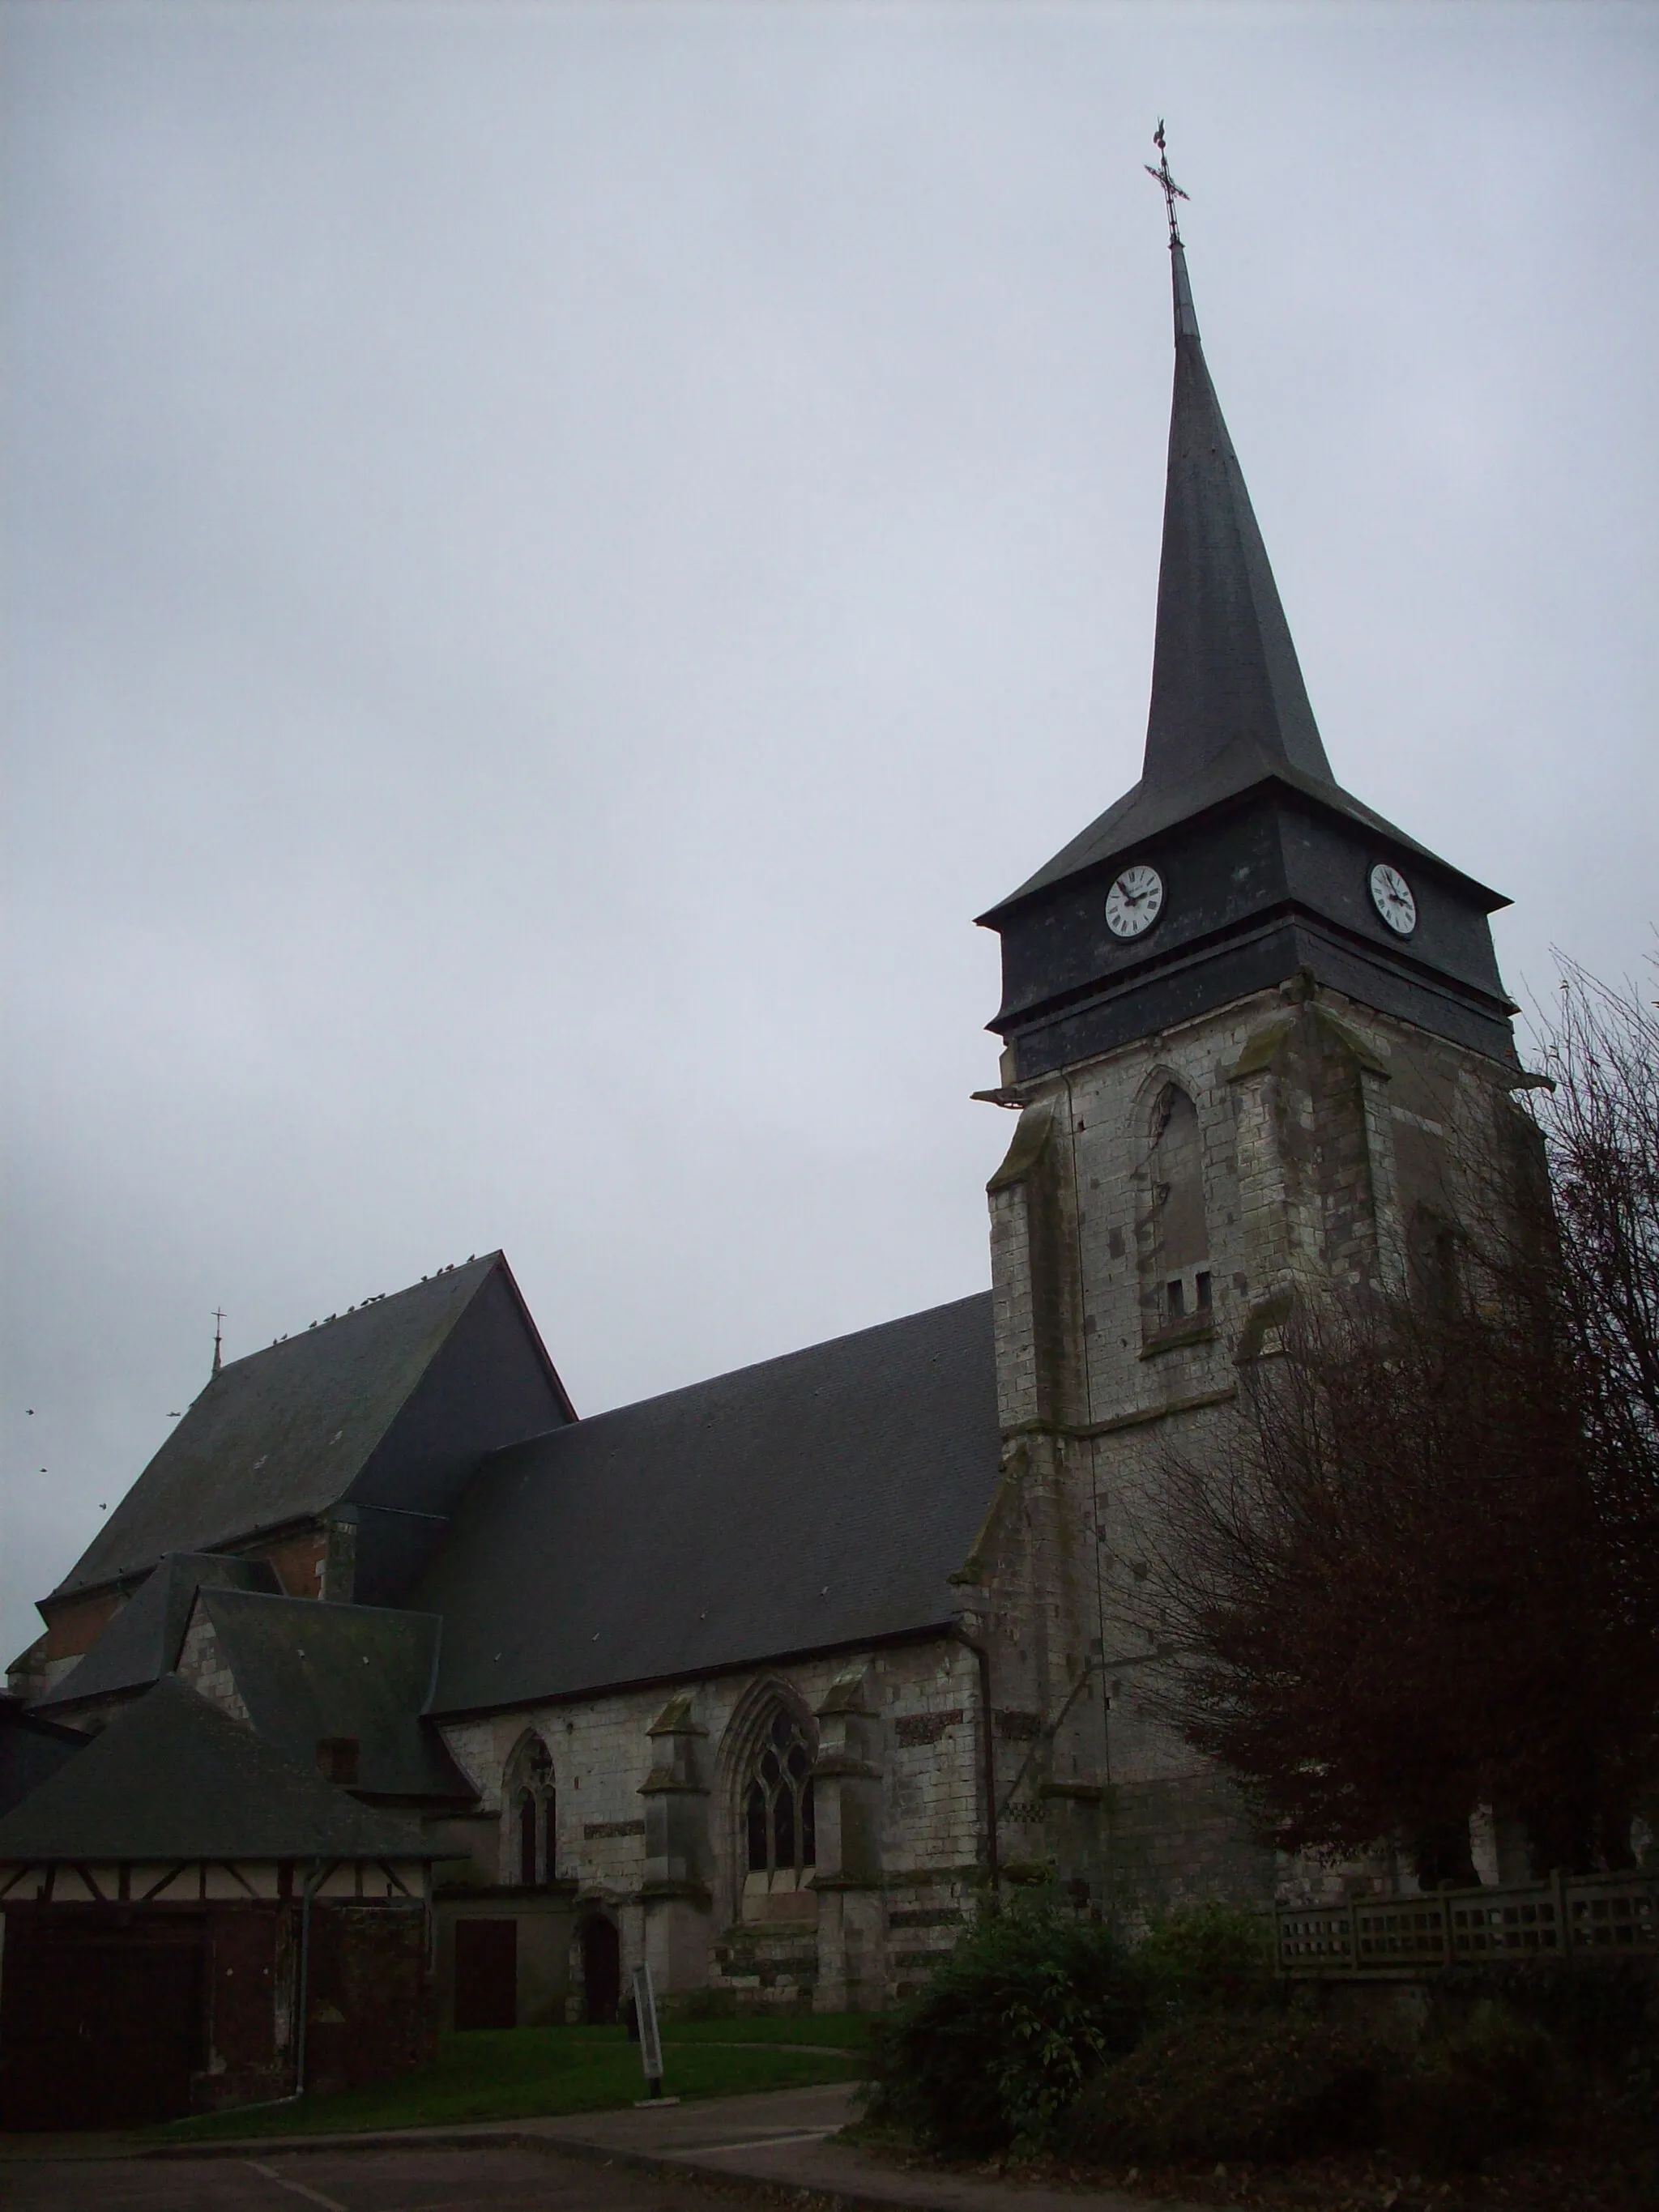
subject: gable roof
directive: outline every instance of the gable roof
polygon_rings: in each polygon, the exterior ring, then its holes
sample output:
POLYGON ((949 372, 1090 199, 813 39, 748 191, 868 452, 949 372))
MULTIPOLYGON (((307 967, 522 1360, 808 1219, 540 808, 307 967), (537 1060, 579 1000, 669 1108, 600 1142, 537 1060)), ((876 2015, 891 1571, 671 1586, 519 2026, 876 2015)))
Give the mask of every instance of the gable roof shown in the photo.
POLYGON ((957 1607, 946 1577, 963 1565, 998 1485, 1000 1457, 990 1293, 982 1293, 587 1419, 491 1456, 471 1483, 443 1553, 416 1596, 445 1620, 434 1711, 456 1712, 665 1678, 948 1625, 957 1607))
POLYGON ((173 1676, 167 1675, 124 1711, 60 1771, 0 1821, 0 1862, 437 1857, 444 1853, 424 1839, 416 1820, 368 1808, 282 1754, 173 1676))
POLYGON ((163 1558, 124 1607, 115 1614, 80 1662, 36 1703, 40 1709, 59 1708, 95 1698, 119 1695, 146 1686, 174 1668, 198 1589, 204 1586, 277 1593, 280 1586, 269 1562, 221 1554, 173 1553, 163 1558))
MULTIPOLYGON (((498 1272, 512 1285, 503 1256, 493 1252, 229 1364, 216 1373, 53 1594, 58 1598, 143 1572, 167 1551, 206 1551, 321 1513, 344 1498, 388 1429, 487 1280, 498 1272)), ((568 1403, 549 1362, 546 1371, 568 1417, 568 1403)), ((524 1324, 546 1361, 526 1313, 524 1324)))
POLYGON ((422 1718, 434 1686, 441 1624, 435 1615, 204 1587, 198 1598, 253 1728, 265 1741, 303 1766, 313 1764, 319 1741, 353 1738, 358 1744, 356 1795, 472 1802, 477 1793, 453 1763, 434 1728, 422 1718))

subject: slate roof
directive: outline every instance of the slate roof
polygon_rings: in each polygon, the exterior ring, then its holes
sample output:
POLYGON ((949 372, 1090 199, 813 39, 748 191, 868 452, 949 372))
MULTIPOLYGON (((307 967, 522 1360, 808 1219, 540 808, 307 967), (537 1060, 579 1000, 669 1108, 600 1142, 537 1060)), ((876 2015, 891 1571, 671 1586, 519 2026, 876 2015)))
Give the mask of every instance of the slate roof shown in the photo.
POLYGON ((0 1821, 0 1862, 60 1862, 435 1857, 442 1853, 423 1838, 416 1820, 368 1808, 283 1755, 173 1676, 167 1676, 125 1709, 60 1771, 0 1821))
POLYGON ((214 1376, 52 1595, 94 1588, 148 1569, 164 1552, 201 1551, 317 1514, 342 1499, 437 1352, 502 1255, 494 1252, 232 1363, 214 1376))
POLYGON ((678 1675, 948 1624, 956 1607, 946 1577, 964 1563, 999 1483, 1000 1451, 990 1294, 982 1293, 599 1416, 492 1455, 471 1484, 442 1554, 414 1599, 445 1618, 434 1711, 449 1713, 678 1675))
POLYGON ((46 1781, 89 1743, 90 1737, 64 1725, 40 1717, 10 1692, 0 1692, 0 1814, 4 1814, 46 1781))
POLYGON ((441 1624, 435 1615, 204 1587, 199 1599, 254 1729, 264 1740, 301 1765, 314 1765, 317 1744, 324 1739, 355 1738, 359 1745, 357 1795, 472 1802, 477 1792, 453 1762, 434 1728, 421 1717, 434 1689, 441 1624))
POLYGON ((203 1586, 276 1593, 281 1586, 270 1563, 229 1555, 174 1553, 162 1559, 125 1605, 113 1617, 80 1662, 36 1703, 37 1711, 60 1708, 145 1687, 174 1668, 198 1588, 203 1586))
POLYGON ((1490 908, 1509 902, 1468 878, 1339 786, 1333 777, 1258 524, 1203 353, 1182 248, 1171 246, 1176 322, 1176 359, 1151 701, 1142 775, 1136 785, 980 921, 988 924, 1026 898, 1271 779, 1342 814, 1482 893, 1490 908))

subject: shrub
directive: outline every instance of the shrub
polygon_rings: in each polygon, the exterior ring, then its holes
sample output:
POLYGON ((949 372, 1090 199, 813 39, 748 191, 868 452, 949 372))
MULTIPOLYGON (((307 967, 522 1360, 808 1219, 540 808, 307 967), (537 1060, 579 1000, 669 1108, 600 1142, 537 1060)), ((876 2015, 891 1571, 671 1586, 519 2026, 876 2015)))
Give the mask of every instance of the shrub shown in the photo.
POLYGON ((1464 2022, 1425 2041, 1405 2075, 1391 2086, 1387 2100, 1387 2133, 1417 2160, 1443 2167, 1474 2168, 1496 2153, 1517 2146, 1547 2132, 1568 2094, 1560 2055, 1546 2031, 1504 2004, 1484 1998, 1475 2003, 1464 2022))
POLYGON ((1013 2143, 1032 2147, 1042 2140, 1099 2067, 1132 2048, 1150 2016, 1146 1975, 1110 1935, 1041 1898, 1023 1898, 988 1913, 967 1933, 918 1996, 876 2028, 872 2048, 868 2115, 874 2123, 904 2128, 925 2148, 948 2157, 986 2157, 1013 2143))
POLYGON ((1261 1916, 1244 1909, 1215 1901, 1180 1909, 1157 1922, 1135 1955, 1162 2007, 1173 2011, 1253 2006, 1273 2002, 1279 1993, 1273 1975, 1273 1955, 1267 1929, 1261 1916))
POLYGON ((1473 2006, 1489 1999, 1542 2030, 1565 2057, 1606 2075, 1615 2075, 1650 2043, 1659 2025, 1652 1967, 1644 1958, 1615 1955, 1565 1956, 1540 1955, 1451 1966, 1437 1978, 1433 1996, 1433 2018, 1437 2027, 1450 2029, 1468 2017, 1473 2006))
POLYGON ((1305 2014, 1249 2012, 1187 2017, 1162 2029, 1084 2089, 1064 2130, 1067 2148, 1089 2161, 1166 2163, 1214 2160, 1267 2161, 1311 2154, 1364 2139, 1374 2131, 1378 2087, 1386 2061, 1371 2044, 1305 2014))

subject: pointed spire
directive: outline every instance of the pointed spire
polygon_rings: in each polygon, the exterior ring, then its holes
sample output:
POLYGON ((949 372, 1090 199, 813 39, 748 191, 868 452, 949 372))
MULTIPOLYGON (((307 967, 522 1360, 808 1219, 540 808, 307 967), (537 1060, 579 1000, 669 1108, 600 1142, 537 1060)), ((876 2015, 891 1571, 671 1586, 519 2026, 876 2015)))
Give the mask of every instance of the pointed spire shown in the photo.
POLYGON ((1150 172, 1164 190, 1170 224, 1176 356, 1152 697, 1141 788, 1147 793, 1201 777, 1224 751, 1243 744, 1307 775, 1333 781, 1261 533, 1203 355, 1174 200, 1188 197, 1169 174, 1161 121, 1156 138, 1161 165, 1150 172))
POLYGON ((221 1371, 222 1364, 222 1321, 226 1317, 223 1310, 215 1309, 213 1316, 216 1322, 211 1374, 216 1375, 221 1371))
MULTIPOLYGON (((1037 894, 1166 835, 1216 805, 1274 781, 1287 783, 1405 851, 1424 853, 1423 848, 1335 783, 1316 725, 1259 528, 1204 357, 1176 207, 1188 197, 1170 174, 1162 121, 1154 139, 1161 161, 1147 170, 1164 192, 1169 222, 1174 316, 1175 369, 1151 702, 1142 775, 1135 785, 980 921, 1000 929, 1001 917, 1037 894)), ((1474 892, 1492 902, 1498 897, 1466 878, 1474 892)))

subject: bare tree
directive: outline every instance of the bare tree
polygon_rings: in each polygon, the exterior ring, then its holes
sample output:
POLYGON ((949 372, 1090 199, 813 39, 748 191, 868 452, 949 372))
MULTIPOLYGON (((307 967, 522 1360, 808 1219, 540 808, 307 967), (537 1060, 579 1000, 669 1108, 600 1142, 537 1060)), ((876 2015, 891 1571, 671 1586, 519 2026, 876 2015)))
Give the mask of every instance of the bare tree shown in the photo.
POLYGON ((1543 1069, 1551 1086, 1531 1094, 1553 1195, 1559 1278, 1555 1286, 1580 1365, 1586 1414, 1601 1479, 1628 1528, 1631 1547, 1622 1564, 1636 1574, 1643 1613, 1650 1621, 1659 1577, 1659 1020, 1632 989, 1613 990, 1565 961, 1559 1011, 1543 1034, 1543 1069))
POLYGON ((1483 1802, 1526 1819, 1540 1868, 1626 1863, 1631 1814, 1659 1774, 1659 1028, 1632 994, 1612 993, 1574 969, 1545 1047, 1549 1089, 1531 1095, 1534 1136, 1505 1100, 1498 1143, 1480 1164, 1485 1197, 1452 1273, 1431 1296, 1300 1304, 1286 1320, 1279 1353, 1247 1367, 1238 1418, 1221 1459, 1175 1463, 1156 1597, 1181 1656, 1162 1698, 1168 1717, 1245 1784, 1267 1834, 1286 1849, 1355 1850, 1403 1831, 1424 1884, 1471 1881, 1468 1815, 1483 1802))

